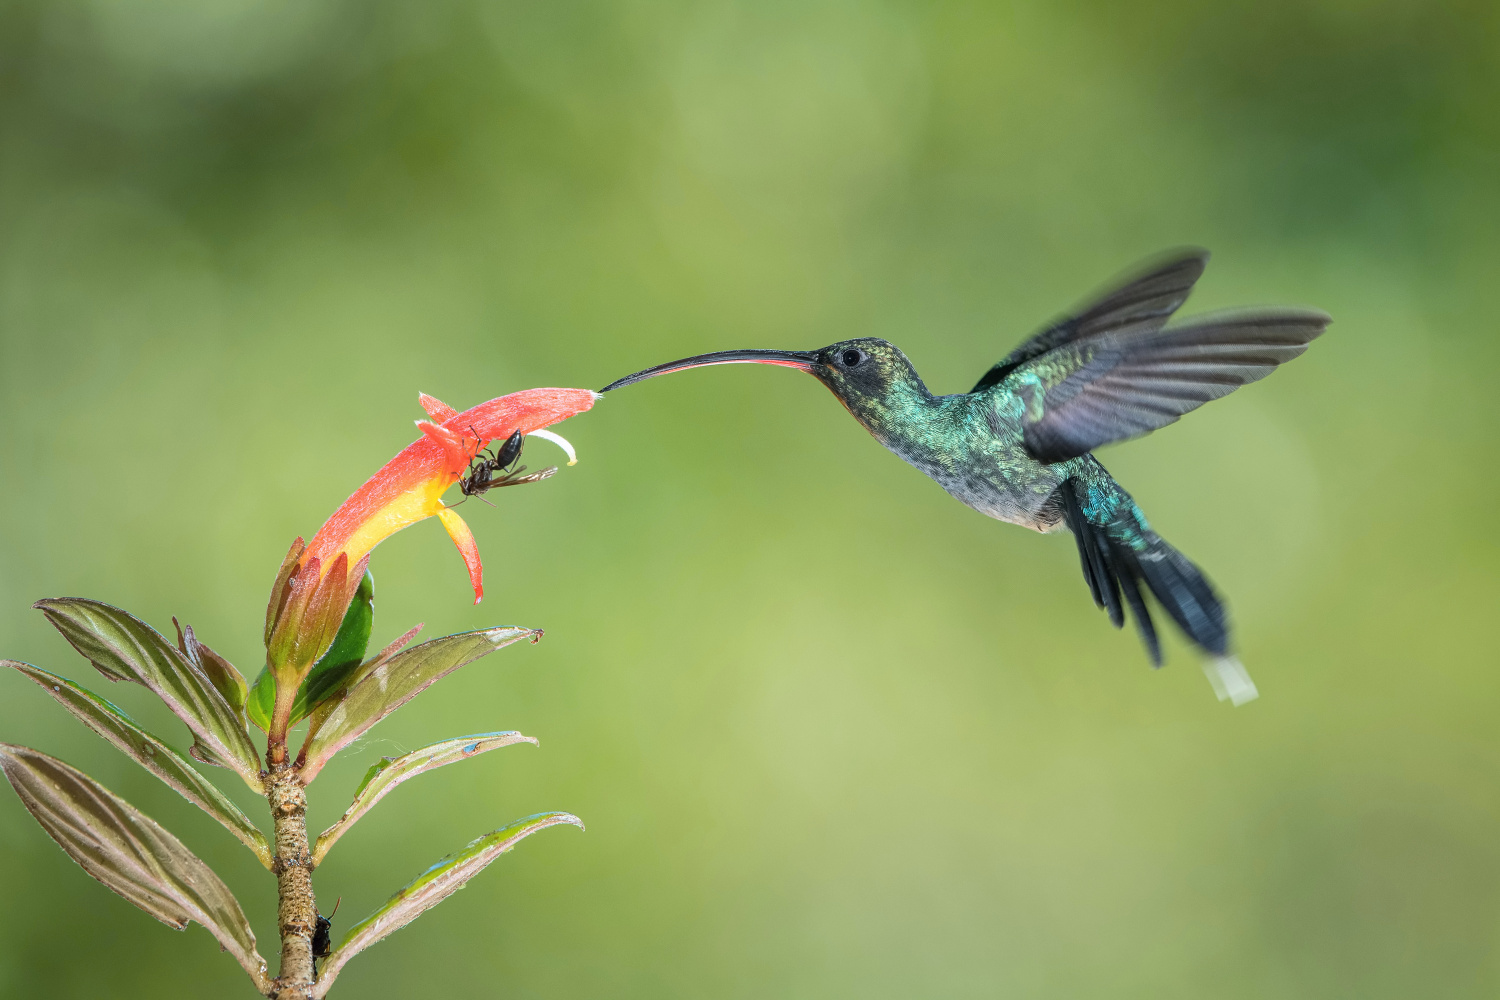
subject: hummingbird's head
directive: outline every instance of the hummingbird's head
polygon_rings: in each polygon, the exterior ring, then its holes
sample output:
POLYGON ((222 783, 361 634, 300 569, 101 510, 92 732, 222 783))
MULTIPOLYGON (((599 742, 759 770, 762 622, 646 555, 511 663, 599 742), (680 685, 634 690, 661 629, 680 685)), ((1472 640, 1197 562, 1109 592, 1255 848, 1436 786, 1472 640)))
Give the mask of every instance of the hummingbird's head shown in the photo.
POLYGON ((876 338, 861 338, 836 343, 810 353, 816 359, 808 370, 833 392, 855 417, 873 431, 885 425, 892 409, 927 396, 927 391, 905 354, 887 341, 876 338))
POLYGON ((814 351, 791 351, 756 349, 725 351, 691 357, 653 367, 633 374, 604 387, 604 392, 660 375, 702 366, 743 363, 771 364, 803 370, 815 376, 839 398, 855 417, 873 431, 878 429, 893 406, 927 397, 926 389, 905 355, 889 342, 876 338, 861 338, 839 342, 814 351))

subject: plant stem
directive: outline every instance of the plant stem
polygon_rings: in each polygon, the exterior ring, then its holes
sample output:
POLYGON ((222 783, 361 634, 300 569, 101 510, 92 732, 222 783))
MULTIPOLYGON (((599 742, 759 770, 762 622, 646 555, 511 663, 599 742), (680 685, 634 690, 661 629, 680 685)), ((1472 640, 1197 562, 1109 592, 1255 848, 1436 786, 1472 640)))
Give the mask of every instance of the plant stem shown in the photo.
POLYGON ((314 979, 312 942, 317 920, 316 904, 311 882, 312 864, 306 827, 306 802, 305 789, 296 770, 287 764, 272 768, 267 780, 267 796, 273 819, 275 853, 272 870, 277 875, 279 896, 278 927, 282 945, 280 970, 272 996, 277 1000, 309 1000, 314 979))
POLYGON ((283 685, 278 682, 270 728, 268 732, 267 763, 273 770, 284 764, 287 758, 287 732, 294 701, 295 685, 283 685), (293 693, 285 693, 289 688, 293 693))

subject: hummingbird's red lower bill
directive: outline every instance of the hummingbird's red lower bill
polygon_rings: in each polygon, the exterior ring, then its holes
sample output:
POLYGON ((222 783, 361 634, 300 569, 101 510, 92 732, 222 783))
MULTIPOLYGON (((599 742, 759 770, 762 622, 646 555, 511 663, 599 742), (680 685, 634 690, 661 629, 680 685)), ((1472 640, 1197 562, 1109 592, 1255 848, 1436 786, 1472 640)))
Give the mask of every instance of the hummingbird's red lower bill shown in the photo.
POLYGON ((763 349, 747 349, 716 352, 686 358, 645 369, 620 379, 604 387, 600 392, 605 392, 661 375, 698 367, 716 365, 746 363, 773 364, 811 372, 818 361, 818 353, 808 351, 790 351, 763 349))

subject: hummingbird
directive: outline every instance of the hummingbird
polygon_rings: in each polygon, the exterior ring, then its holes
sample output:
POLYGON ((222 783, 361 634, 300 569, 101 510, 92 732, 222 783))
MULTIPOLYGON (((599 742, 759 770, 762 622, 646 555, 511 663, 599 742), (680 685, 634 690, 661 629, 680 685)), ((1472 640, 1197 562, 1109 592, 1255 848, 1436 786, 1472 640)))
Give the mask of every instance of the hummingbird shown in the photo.
POLYGON ((882 338, 855 338, 810 351, 748 349, 698 355, 644 369, 605 386, 604 393, 657 376, 704 366, 741 363, 773 364, 808 372, 824 384, 879 443, 937 482, 949 495, 986 516, 1044 533, 1068 529, 1075 538, 1083 575, 1094 602, 1119 629, 1129 611, 1153 667, 1162 665, 1161 643, 1144 592, 1148 592, 1187 638, 1210 657, 1203 666, 1220 699, 1239 704, 1258 696, 1248 673, 1230 654, 1230 629, 1225 604, 1201 569, 1154 532, 1141 509, 1092 453, 1095 449, 1160 429, 1201 405, 1260 379, 1302 353, 1332 320, 1314 309, 1278 307, 1215 312, 1168 325, 1206 268, 1208 251, 1188 247, 1161 255, 1119 278, 1069 313, 1049 323, 990 368, 966 394, 933 395, 903 352, 882 338))

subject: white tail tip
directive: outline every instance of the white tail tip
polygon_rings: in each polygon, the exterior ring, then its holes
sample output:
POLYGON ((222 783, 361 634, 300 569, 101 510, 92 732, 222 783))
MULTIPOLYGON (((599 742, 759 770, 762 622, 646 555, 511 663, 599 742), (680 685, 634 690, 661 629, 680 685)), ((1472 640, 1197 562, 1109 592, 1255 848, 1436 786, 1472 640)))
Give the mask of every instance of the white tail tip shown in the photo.
POLYGON ((1223 657, 1202 663, 1202 667, 1219 701, 1230 700, 1235 707, 1257 699, 1259 694, 1256 686, 1244 666, 1235 657, 1223 657))
POLYGON ((538 437, 550 441, 560 447, 568 456, 569 460, 567 464, 572 466, 577 464, 577 455, 571 443, 559 435, 546 430, 539 429, 529 432, 528 436, 538 437))

